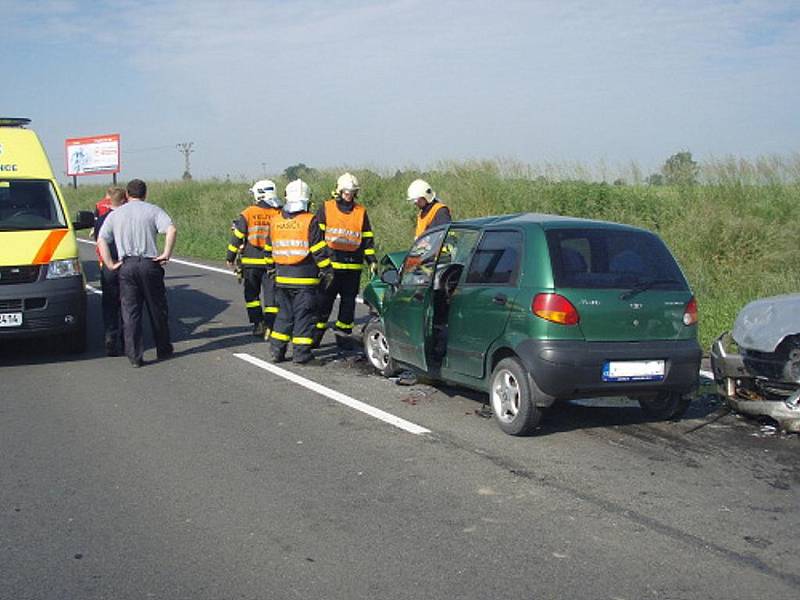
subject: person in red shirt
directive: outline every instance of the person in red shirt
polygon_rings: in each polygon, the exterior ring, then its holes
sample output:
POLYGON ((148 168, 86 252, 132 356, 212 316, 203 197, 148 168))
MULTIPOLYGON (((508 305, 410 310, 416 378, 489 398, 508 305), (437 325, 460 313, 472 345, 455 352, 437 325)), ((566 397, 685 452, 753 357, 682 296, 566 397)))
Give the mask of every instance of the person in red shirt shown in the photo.
MULTIPOLYGON (((119 272, 104 264, 98 248, 97 250, 100 266, 102 297, 102 310, 104 329, 104 339, 105 349, 108 356, 121 356, 123 348, 121 315, 120 310, 121 305, 119 279, 119 272)), ((115 209, 123 205, 127 200, 127 195, 124 189, 117 187, 110 187, 106 193, 106 197, 96 204, 100 206, 103 202, 104 209, 100 216, 96 217, 95 230, 99 231, 108 215, 115 209)), ((113 244, 110 249, 112 259, 116 262, 118 258, 116 248, 113 244)))

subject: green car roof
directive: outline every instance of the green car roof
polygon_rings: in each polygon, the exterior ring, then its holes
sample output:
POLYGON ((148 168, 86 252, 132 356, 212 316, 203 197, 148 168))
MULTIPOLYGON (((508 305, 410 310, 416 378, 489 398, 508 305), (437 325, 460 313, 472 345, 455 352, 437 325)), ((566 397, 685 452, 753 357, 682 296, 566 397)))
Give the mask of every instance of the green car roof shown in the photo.
POLYGON ((579 218, 577 217, 528 212, 530 213, 518 213, 505 215, 489 216, 457 221, 452 224, 480 228, 491 226, 500 226, 504 225, 515 226, 539 225, 544 229, 579 227, 588 227, 617 228, 626 230, 647 231, 640 228, 614 222, 579 218))

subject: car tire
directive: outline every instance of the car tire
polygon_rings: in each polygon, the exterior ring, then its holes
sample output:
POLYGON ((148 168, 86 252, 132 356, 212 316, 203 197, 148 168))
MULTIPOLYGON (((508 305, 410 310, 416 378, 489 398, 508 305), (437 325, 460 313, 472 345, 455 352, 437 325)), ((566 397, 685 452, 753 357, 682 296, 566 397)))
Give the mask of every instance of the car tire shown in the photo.
POLYGON ((654 396, 636 398, 642 410, 647 417, 656 420, 665 420, 678 418, 684 414, 688 408, 691 402, 691 397, 677 392, 662 392, 654 396))
POLYGON ((495 421, 502 431, 510 435, 521 436, 530 435, 540 422, 543 414, 542 409, 536 406, 534 402, 534 394, 528 374, 518 359, 511 357, 501 360, 495 367, 491 376, 489 393, 490 403, 495 421))
POLYGON ((363 336, 363 346, 365 355, 369 363, 380 373, 387 378, 398 374, 400 370, 395 361, 391 358, 389 346, 381 319, 376 317, 369 322, 364 329, 363 336))

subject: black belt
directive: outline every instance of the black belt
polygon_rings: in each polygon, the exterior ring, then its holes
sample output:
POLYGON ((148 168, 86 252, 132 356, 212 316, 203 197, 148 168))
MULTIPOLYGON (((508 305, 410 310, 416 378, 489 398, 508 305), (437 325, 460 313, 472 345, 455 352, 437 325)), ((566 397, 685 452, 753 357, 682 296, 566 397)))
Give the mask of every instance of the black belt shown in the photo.
POLYGON ((122 260, 123 262, 134 261, 152 261, 154 257, 132 256, 125 256, 122 260))

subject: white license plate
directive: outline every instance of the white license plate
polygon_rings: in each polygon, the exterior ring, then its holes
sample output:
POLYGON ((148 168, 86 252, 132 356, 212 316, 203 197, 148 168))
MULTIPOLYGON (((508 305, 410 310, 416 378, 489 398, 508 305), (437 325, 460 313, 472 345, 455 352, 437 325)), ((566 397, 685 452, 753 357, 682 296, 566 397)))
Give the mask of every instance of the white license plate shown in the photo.
POLYGON ((22 325, 23 319, 23 313, 0 313, 0 327, 17 327, 22 325))
POLYGON ((648 361, 609 361, 604 364, 603 371, 603 381, 614 382, 637 381, 656 381, 663 380, 665 371, 665 360, 650 360, 648 361))

